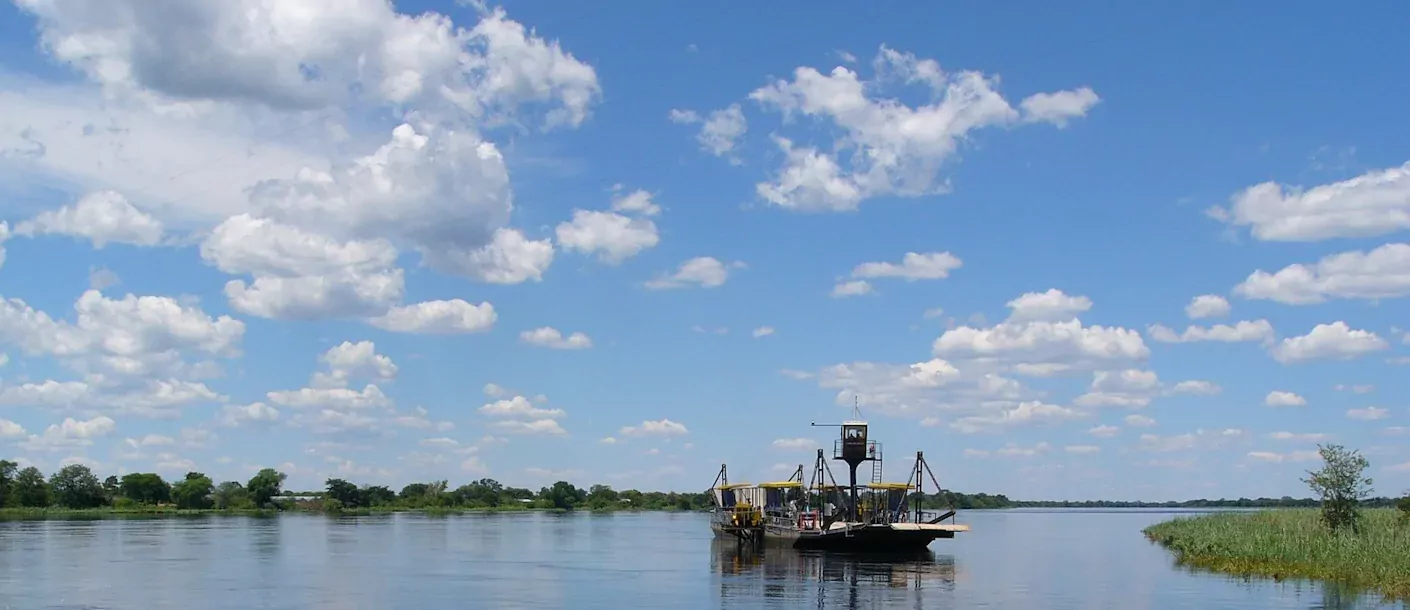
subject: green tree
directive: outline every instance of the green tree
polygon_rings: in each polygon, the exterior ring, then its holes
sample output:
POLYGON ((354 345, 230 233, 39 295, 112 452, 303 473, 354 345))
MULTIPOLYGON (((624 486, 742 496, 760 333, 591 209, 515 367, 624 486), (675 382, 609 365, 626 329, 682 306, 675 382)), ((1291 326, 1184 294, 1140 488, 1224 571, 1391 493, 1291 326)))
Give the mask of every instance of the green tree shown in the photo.
POLYGON ((616 505, 619 499, 619 494, 609 486, 601 484, 596 484, 591 486, 586 498, 586 502, 590 508, 599 510, 610 508, 616 505))
POLYGON ((131 473, 121 477, 119 489, 122 496, 134 502, 153 505, 171 501, 171 486, 155 473, 131 473))
POLYGON ((338 507, 349 508, 358 508, 362 503, 361 492, 356 485, 345 480, 336 478, 331 478, 326 481, 326 490, 325 498, 336 501, 338 507))
POLYGON ((8 506, 11 499, 12 493, 11 488, 18 468, 18 464, 14 462, 6 460, 0 460, 0 508, 8 506))
POLYGON ((1317 471, 1309 471, 1309 477, 1303 480, 1322 500, 1322 520, 1327 527, 1333 530, 1348 528, 1355 532, 1360 532, 1360 501, 1370 496, 1372 479, 1362 477, 1362 473, 1369 465, 1368 461, 1356 451, 1349 451, 1340 445, 1330 444, 1325 446, 1319 445, 1319 452, 1324 462, 1323 468, 1317 471))
POLYGON ((212 480, 201 472, 188 472, 183 479, 171 487, 171 497, 179 509, 201 509, 210 508, 213 503, 211 496, 214 486, 212 480))
POLYGON ((493 479, 483 478, 456 489, 453 494, 454 501, 459 504, 477 507, 490 507, 499 506, 502 502, 503 486, 497 481, 493 479))
POLYGON ((104 479, 103 484, 104 493, 107 498, 109 505, 121 495, 119 478, 113 475, 110 475, 104 479))
POLYGON ((11 485, 13 496, 12 503, 24 507, 46 507, 50 505, 50 489, 42 473, 36 468, 32 466, 19 471, 11 485))
POLYGON ((263 508, 269 504, 273 498, 281 493, 282 485, 288 476, 271 468, 266 468, 259 471, 249 482, 246 487, 250 498, 257 508, 263 508))
POLYGON ((534 498, 534 493, 530 490, 526 488, 506 487, 501 491, 501 497, 512 501, 529 500, 534 498))
POLYGON ((452 499, 448 493, 448 480, 439 480, 428 484, 426 492, 426 500, 425 504, 428 506, 445 506, 452 503, 452 499))
POLYGON ((100 482, 88 466, 80 464, 72 464, 62 468, 50 478, 50 484, 54 499, 60 506, 73 509, 95 508, 103 505, 106 499, 100 482))
POLYGON ((1399 511, 1399 520, 1401 524, 1410 524, 1410 493, 1407 493, 1407 495, 1396 502, 1396 507, 1399 511))
POLYGON ((425 483, 412 483, 403 487, 399 495, 400 499, 405 500, 403 501, 421 497, 425 495, 428 487, 425 483))
POLYGON ((550 487, 542 488, 539 494, 539 498, 550 507, 565 510, 570 510, 582 503, 586 496, 585 492, 565 481, 557 481, 550 487))
POLYGON ((396 494, 389 488, 385 486, 365 486, 361 491, 362 497, 367 506, 383 506, 392 504, 396 498, 396 494))
POLYGON ((217 509, 232 509, 245 508, 251 505, 248 493, 241 483, 234 481, 227 481, 219 484, 212 493, 212 500, 217 509))

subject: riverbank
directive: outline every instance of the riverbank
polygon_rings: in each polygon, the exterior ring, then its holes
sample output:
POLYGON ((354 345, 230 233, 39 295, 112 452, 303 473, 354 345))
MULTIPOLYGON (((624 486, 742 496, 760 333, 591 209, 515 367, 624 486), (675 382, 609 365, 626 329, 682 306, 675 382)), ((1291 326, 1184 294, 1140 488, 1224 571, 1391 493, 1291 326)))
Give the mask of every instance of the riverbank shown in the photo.
POLYGON ((1397 511, 1389 509, 1363 510, 1363 531, 1359 534, 1334 534, 1323 527, 1316 509, 1278 509, 1251 513, 1223 513, 1176 519, 1151 526, 1143 530, 1148 538, 1173 551, 1182 565, 1235 575, 1334 581, 1358 589, 1378 592, 1391 599, 1410 600, 1410 526, 1401 522, 1397 511))
POLYGON ((33 520, 56 519, 171 517, 209 515, 269 517, 281 514, 319 514, 331 516, 362 516, 398 513, 415 513, 437 515, 489 513, 519 513, 538 512, 549 513, 582 512, 596 513, 609 512, 683 512, 675 508, 661 509, 615 508, 599 509, 582 508, 575 512, 562 509, 507 505, 492 507, 423 507, 415 508, 392 506, 328 509, 306 506, 296 506, 283 509, 179 509, 173 506, 135 506, 119 508, 109 507, 86 509, 73 509, 58 507, 34 508, 0 508, 0 520, 33 520))

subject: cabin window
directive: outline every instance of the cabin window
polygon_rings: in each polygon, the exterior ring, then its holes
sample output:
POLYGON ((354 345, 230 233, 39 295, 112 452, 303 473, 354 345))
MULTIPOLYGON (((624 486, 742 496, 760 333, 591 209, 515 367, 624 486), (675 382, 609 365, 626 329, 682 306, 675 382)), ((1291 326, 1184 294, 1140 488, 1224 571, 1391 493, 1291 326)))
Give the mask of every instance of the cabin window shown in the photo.
POLYGON ((848 426, 844 428, 844 439, 851 441, 858 441, 865 440, 865 427, 859 426, 848 426))

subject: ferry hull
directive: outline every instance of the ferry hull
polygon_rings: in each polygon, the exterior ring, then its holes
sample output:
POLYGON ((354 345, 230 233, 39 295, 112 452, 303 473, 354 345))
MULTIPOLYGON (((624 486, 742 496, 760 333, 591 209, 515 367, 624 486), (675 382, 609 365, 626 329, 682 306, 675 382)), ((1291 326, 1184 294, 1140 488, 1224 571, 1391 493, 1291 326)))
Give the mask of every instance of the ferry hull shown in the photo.
POLYGON ((712 529, 717 537, 732 537, 744 541, 775 545, 782 545, 801 550, 815 550, 860 553, 891 553, 920 551, 926 549, 930 543, 937 539, 954 537, 957 531, 967 531, 968 527, 964 525, 918 524, 877 524, 864 526, 840 527, 829 530, 806 530, 774 525, 769 525, 744 531, 717 523, 712 523, 712 529))

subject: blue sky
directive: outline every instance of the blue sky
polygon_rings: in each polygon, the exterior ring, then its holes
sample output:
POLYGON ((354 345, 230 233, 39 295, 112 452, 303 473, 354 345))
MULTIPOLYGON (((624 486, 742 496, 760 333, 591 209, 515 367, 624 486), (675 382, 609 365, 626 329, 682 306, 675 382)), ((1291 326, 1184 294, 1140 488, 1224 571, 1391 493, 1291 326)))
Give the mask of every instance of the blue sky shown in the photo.
POLYGON ((1357 13, 1294 4, 1278 11, 1208 2, 1154 9, 1096 2, 998 7, 808 5, 775 3, 735 10, 640 2, 594 8, 510 2, 497 6, 367 0, 283 2, 273 14, 254 1, 192 2, 175 12, 128 0, 15 0, 0 7, 0 297, 0 453, 49 471, 78 460, 104 473, 205 471, 218 479, 246 479, 260 466, 280 467, 301 490, 335 476, 369 484, 488 477, 532 488, 558 480, 652 489, 703 490, 723 461, 743 480, 781 478, 835 434, 807 423, 844 419, 856 400, 886 448, 889 478, 904 478, 913 450, 923 450, 945 487, 1031 498, 1165 499, 1297 494, 1319 442, 1340 442, 1367 454, 1379 493, 1410 489, 1410 320, 1402 298, 1410 294, 1410 166, 1406 40, 1397 31, 1410 9, 1390 1, 1357 13))

